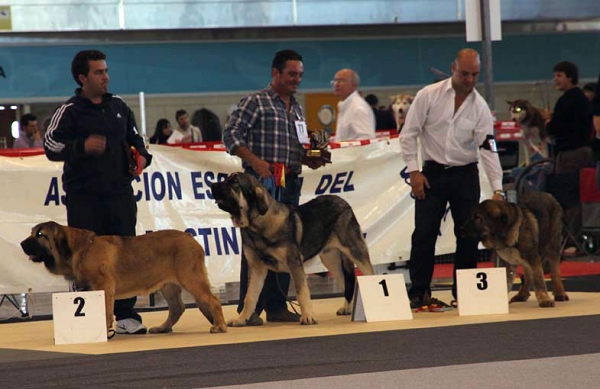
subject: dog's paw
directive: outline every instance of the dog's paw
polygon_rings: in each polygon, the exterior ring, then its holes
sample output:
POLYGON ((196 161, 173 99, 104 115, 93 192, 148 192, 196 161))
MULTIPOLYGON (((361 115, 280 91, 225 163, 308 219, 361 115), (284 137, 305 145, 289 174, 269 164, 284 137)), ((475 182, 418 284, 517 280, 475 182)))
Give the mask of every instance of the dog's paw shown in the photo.
POLYGON ((149 333, 155 333, 153 334, 160 333, 170 333, 172 332, 172 328, 171 327, 163 328, 162 326, 160 327, 153 327, 149 329, 149 333))
POLYGON ((511 298, 509 303, 520 302, 524 302, 528 300, 530 296, 528 295, 530 294, 525 295, 521 294, 518 294, 511 298))
POLYGON ((558 294, 554 296, 554 300, 558 302, 570 301, 569 300, 569 298, 567 294, 558 294))
POLYGON ((300 324, 303 325, 313 325, 318 324, 317 320, 312 316, 305 316, 303 315, 300 320, 300 324))
POLYGON ((228 321, 227 324, 228 327, 243 327, 247 325, 246 320, 240 320, 240 318, 236 318, 238 319, 228 321))
POLYGON ((342 307, 336 311, 337 316, 340 316, 351 315, 351 309, 346 309, 346 307, 342 307))
POLYGON ((214 325, 210 327, 210 333, 226 333, 227 331, 227 326, 223 325, 218 326, 214 325))
POLYGON ((545 308, 555 307, 555 302, 551 300, 540 300, 538 303, 540 307, 545 308))

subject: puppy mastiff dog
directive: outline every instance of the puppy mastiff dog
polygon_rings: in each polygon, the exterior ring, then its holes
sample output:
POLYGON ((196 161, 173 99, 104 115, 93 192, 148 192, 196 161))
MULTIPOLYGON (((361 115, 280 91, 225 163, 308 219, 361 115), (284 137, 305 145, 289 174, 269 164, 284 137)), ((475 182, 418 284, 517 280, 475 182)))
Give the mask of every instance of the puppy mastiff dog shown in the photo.
POLYGON ((163 230, 135 237, 107 236, 98 236, 91 231, 63 226, 52 221, 33 226, 30 237, 21 242, 22 249, 33 262, 42 262, 51 273, 64 276, 68 280, 87 286, 92 290, 104 290, 106 302, 106 325, 109 330, 112 325, 114 300, 128 298, 138 295, 148 294, 160 289, 168 305, 169 313, 168 317, 162 325, 150 329, 151 333, 170 333, 185 309, 181 296, 182 287, 192 294, 200 310, 212 325, 210 332, 215 333, 227 331, 219 299, 211 293, 210 286, 204 261, 204 250, 189 234, 174 230, 163 230))
POLYGON ((243 250, 249 265, 249 286, 244 302, 244 308, 238 318, 227 324, 233 326, 245 326, 255 309, 268 269, 278 272, 290 272, 297 290, 298 299, 301 309, 301 324, 317 324, 311 305, 310 294, 302 262, 319 254, 323 264, 344 288, 345 303, 337 312, 338 316, 350 314, 355 284, 354 263, 366 275, 372 275, 373 271, 366 244, 361 233, 360 227, 349 204, 338 196, 328 195, 320 196, 294 209, 273 199, 266 189, 251 175, 244 173, 234 173, 225 180, 211 185, 212 193, 219 207, 230 214, 235 226, 241 228, 243 240, 243 250))
MULTIPOLYGON (((549 193, 531 192, 520 196, 518 205, 502 201, 485 200, 476 207, 472 219, 462 228, 465 235, 479 238, 484 246, 489 249, 494 249, 502 259, 512 265, 522 265, 524 272, 524 282, 517 295, 512 298, 510 302, 525 301, 531 296, 529 290, 533 284, 539 307, 554 307, 555 303, 549 297, 544 279, 543 261, 547 261, 551 272, 555 301, 568 301, 570 297, 566 293, 561 279, 560 266, 561 234, 562 209, 557 201, 549 193)), ((512 285, 512 279, 509 279, 509 285, 512 285)))

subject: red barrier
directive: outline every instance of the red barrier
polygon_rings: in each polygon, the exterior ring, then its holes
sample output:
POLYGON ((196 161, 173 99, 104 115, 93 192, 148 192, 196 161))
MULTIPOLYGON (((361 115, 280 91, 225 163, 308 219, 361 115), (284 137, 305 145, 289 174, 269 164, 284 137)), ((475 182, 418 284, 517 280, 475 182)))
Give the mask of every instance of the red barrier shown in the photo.
MULTIPOLYGON (((366 145, 381 140, 398 138, 398 135, 391 132, 383 131, 385 132, 377 132, 377 138, 370 140, 342 141, 344 142, 330 142, 330 148, 336 148, 366 145)), ((197 151, 226 151, 225 146, 220 142, 198 142, 194 143, 166 145, 163 146, 176 147, 197 151)), ((26 148, 24 149, 0 149, 0 156, 9 157, 26 157, 31 156, 44 155, 44 148, 26 148)))

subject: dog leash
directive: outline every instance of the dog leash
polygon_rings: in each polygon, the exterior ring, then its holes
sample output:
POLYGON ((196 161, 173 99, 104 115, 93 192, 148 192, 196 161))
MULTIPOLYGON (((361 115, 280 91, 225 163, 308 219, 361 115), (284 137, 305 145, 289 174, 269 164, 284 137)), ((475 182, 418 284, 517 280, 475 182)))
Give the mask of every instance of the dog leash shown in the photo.
POLYGON ((273 163, 273 175, 268 178, 261 178, 260 182, 263 186, 276 201, 282 201, 282 188, 286 188, 286 184, 285 177, 288 172, 289 174, 289 168, 281 163, 273 163))

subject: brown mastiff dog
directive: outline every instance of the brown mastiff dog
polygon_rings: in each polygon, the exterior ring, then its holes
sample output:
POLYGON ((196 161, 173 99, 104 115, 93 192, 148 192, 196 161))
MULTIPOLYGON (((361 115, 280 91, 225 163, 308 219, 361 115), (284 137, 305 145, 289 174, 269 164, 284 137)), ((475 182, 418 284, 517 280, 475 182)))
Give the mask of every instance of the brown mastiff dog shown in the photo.
POLYGON ((150 333, 169 333, 186 309, 181 297, 182 287, 192 294, 200 310, 212 324, 211 333, 227 332, 220 300, 211 293, 209 281, 204 261, 204 250, 191 235, 180 231, 172 230, 159 231, 135 237, 107 236, 98 236, 91 231, 63 226, 53 222, 45 222, 34 226, 30 236, 21 243, 22 249, 33 262, 42 262, 51 273, 64 276, 67 280, 74 281, 79 285, 85 285, 92 290, 104 290, 106 302, 106 324, 109 331, 112 325, 114 300, 128 298, 138 295, 149 294, 160 289, 168 305, 169 311, 168 317, 162 325, 150 329, 150 333))
MULTIPOLYGON (((570 297, 566 293, 562 282, 560 270, 560 256, 562 232, 562 209, 554 197, 548 193, 538 192, 530 192, 519 197, 518 205, 502 201, 485 200, 476 207, 472 218, 463 228, 463 233, 468 236, 479 238, 484 246, 489 249, 494 249, 503 260, 513 266, 522 265, 524 272, 524 282, 517 295, 512 298, 510 302, 526 301, 530 295, 529 289, 533 286, 540 307, 554 307, 555 303, 549 296, 544 279, 543 262, 546 261, 550 269, 553 286, 553 293, 556 301, 568 301, 570 297)), ((509 272, 509 288, 514 277, 514 272, 509 272)))

